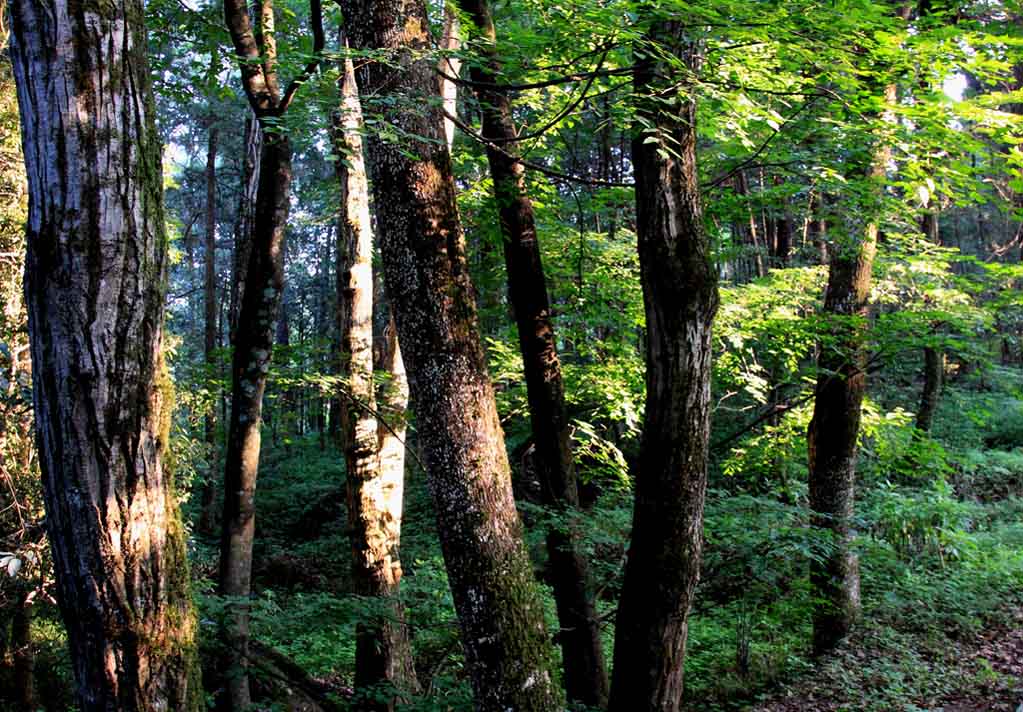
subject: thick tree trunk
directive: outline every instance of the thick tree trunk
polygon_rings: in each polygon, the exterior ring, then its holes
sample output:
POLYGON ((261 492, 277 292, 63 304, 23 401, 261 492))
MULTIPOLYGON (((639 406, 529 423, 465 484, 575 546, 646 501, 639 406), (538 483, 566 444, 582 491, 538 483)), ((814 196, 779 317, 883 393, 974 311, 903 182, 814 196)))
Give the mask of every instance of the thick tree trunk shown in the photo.
MULTIPOLYGON (((862 403, 866 387, 866 358, 864 342, 873 263, 877 245, 877 216, 890 150, 883 138, 878 137, 872 163, 864 172, 864 178, 872 183, 873 200, 854 208, 855 215, 865 215, 860 224, 850 213, 848 231, 843 240, 836 237, 831 249, 824 313, 838 318, 831 335, 835 338, 821 345, 817 363, 818 371, 813 414, 808 430, 809 496, 814 526, 831 534, 830 553, 823 562, 816 559, 811 563, 811 579, 818 601, 813 614, 813 644, 815 652, 822 653, 831 649, 848 634, 860 615, 859 567, 857 558, 852 548, 854 499, 858 439, 862 403)), ((885 90, 885 101, 889 106, 895 102, 896 88, 891 84, 885 90)))
POLYGON ((185 540, 170 475, 161 462, 170 415, 169 390, 160 359, 166 259, 159 135, 155 129, 141 2, 71 5, 64 0, 18 1, 11 6, 13 33, 11 50, 18 93, 29 193, 25 290, 32 353, 35 422, 58 599, 67 630, 78 701, 81 710, 200 710, 203 704, 195 646, 195 623, 185 555, 185 540))
MULTIPOLYGON (((217 347, 217 315, 218 307, 216 291, 216 161, 219 130, 211 121, 209 129, 206 171, 206 219, 204 293, 205 305, 204 358, 207 369, 207 377, 213 377, 215 365, 215 351, 217 347)), ((216 433, 216 402, 211 402, 205 420, 204 434, 209 460, 209 467, 202 487, 200 519, 198 529, 200 534, 211 537, 214 533, 214 508, 216 475, 218 471, 216 433)))
MULTIPOLYGON (((336 162, 341 189, 342 211, 337 274, 342 373, 348 380, 341 407, 341 443, 345 454, 349 535, 352 548, 352 575, 356 594, 381 599, 382 614, 360 622, 356 630, 356 688, 362 709, 393 710, 402 693, 416 686, 412 653, 402 607, 397 598, 402 572, 399 551, 404 475, 404 442, 394 442, 384 422, 379 422, 374 380, 374 279, 372 261, 372 235, 367 178, 362 149, 362 117, 352 60, 346 59, 340 89, 342 100, 336 138, 339 152, 346 162, 336 162)), ((401 359, 394 338, 380 350, 388 370, 388 404, 397 411, 388 413, 393 426, 404 420, 407 391, 401 359)))
POLYGON ((417 404, 418 437, 428 472, 449 579, 462 631, 462 641, 478 709, 553 710, 560 704, 551 674, 551 652, 538 595, 513 498, 509 464, 480 339, 473 289, 469 280, 449 155, 444 140, 442 114, 431 100, 438 92, 434 62, 421 57, 431 44, 424 0, 342 1, 347 36, 355 49, 390 49, 393 64, 369 63, 363 67, 360 82, 363 96, 385 99, 379 109, 405 138, 398 146, 371 134, 369 148, 387 288, 411 382, 412 401, 417 404))
MULTIPOLYGON (((526 193, 523 166, 512 157, 517 147, 511 104, 507 94, 491 87, 500 82, 504 72, 495 49, 496 34, 488 0, 460 0, 459 6, 476 24, 484 41, 482 62, 473 64, 471 71, 483 117, 482 136, 493 142, 486 149, 501 226, 510 300, 514 311, 524 368, 535 453, 534 459, 544 504, 564 513, 578 508, 579 500, 560 362, 531 200, 526 193)), ((561 630, 559 636, 564 664, 564 683, 568 699, 592 706, 606 706, 608 684, 599 625, 596 619, 586 560, 579 554, 577 536, 556 526, 547 535, 549 570, 561 630)))
MULTIPOLYGON (((232 402, 225 465, 224 504, 218 594, 244 600, 250 595, 252 552, 255 524, 255 493, 261 443, 262 399, 268 373, 283 285, 282 243, 287 222, 291 176, 291 149, 287 137, 274 133, 264 133, 260 162, 260 175, 245 292, 242 299, 234 348, 232 375, 232 402)), ((228 646, 227 677, 232 708, 241 711, 251 703, 246 675, 249 625, 247 606, 239 600, 232 609, 226 631, 228 646)))
POLYGON ((632 148, 636 179, 637 233, 646 319, 646 402, 643 438, 636 481, 632 535, 617 619, 610 710, 678 710, 681 702, 689 612, 699 574, 710 420, 711 327, 718 303, 716 272, 711 262, 709 238, 704 229, 696 156, 696 103, 685 91, 669 93, 672 72, 652 57, 671 52, 694 72, 699 72, 700 44, 686 36, 683 21, 655 19, 642 46, 634 73, 638 117, 632 148))

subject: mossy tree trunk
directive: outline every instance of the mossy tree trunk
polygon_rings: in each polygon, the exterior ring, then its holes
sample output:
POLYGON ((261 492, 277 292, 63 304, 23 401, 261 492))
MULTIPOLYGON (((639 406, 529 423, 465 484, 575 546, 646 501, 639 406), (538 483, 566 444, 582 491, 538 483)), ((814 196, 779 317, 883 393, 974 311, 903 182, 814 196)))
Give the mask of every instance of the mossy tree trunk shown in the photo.
POLYGON ((699 72, 702 44, 688 35, 683 19, 661 17, 653 3, 644 5, 648 30, 635 55, 634 84, 637 97, 637 121, 633 136, 632 153, 636 179, 637 233, 646 320, 646 405, 640 459, 636 478, 632 536, 617 617, 610 709, 624 712, 638 709, 672 711, 680 709, 689 614, 699 573, 702 544, 710 419, 711 329, 718 302, 717 275, 710 259, 710 243, 703 221, 696 153, 696 103, 685 86, 672 90, 677 75, 699 72))
POLYGON ((432 43, 424 0, 344 0, 345 33, 354 49, 388 49, 391 63, 366 63, 359 77, 364 112, 377 111, 403 138, 399 145, 371 133, 368 143, 387 290, 409 374, 412 402, 416 405, 418 434, 434 502, 442 548, 458 616, 477 709, 559 710, 559 695, 551 674, 551 649, 511 487, 510 469, 479 333, 474 291, 468 276, 464 244, 455 201, 455 187, 437 94, 436 62, 427 55, 432 43))
POLYGON ((195 649, 195 623, 185 555, 185 539, 170 475, 162 463, 171 406, 160 359, 167 246, 164 224, 160 141, 155 126, 141 2, 70 4, 63 0, 21 1, 12 4, 12 56, 18 93, 29 194, 25 291, 32 356, 35 423, 59 606, 66 626, 79 707, 85 711, 200 710, 203 700, 195 649))

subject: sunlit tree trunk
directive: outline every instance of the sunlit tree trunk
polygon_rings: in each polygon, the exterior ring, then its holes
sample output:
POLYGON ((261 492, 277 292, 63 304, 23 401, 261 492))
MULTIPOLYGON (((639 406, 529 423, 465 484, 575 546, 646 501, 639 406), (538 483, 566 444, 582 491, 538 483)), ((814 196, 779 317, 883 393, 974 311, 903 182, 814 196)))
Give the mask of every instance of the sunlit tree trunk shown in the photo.
POLYGON ((359 623, 356 630, 356 687, 362 709, 392 710, 401 692, 415 686, 412 654, 402 608, 397 598, 402 572, 399 552, 404 476, 404 445, 401 438, 408 390, 395 337, 382 339, 379 364, 386 369, 384 401, 388 410, 379 421, 374 375, 372 228, 362 142, 362 117, 352 61, 347 58, 340 86, 342 100, 336 138, 341 159, 336 163, 341 186, 342 210, 338 260, 338 288, 342 373, 347 382, 341 404, 341 441, 345 453, 349 534, 352 550, 352 575, 356 594, 380 599, 382 611, 359 623), (393 435, 386 426, 397 429, 393 435))
POLYGON ((696 155, 696 103, 686 87, 670 91, 676 70, 664 57, 671 56, 694 73, 699 71, 702 48, 698 40, 687 36, 684 20, 662 19, 652 3, 645 6, 650 27, 637 49, 634 73, 638 120, 634 131, 632 153, 636 179, 637 234, 646 319, 646 404, 640 457, 636 478, 632 536, 617 616, 610 707, 614 711, 653 710, 673 711, 680 709, 689 614, 698 577, 702 545, 710 417, 711 329, 718 302, 716 271, 710 260, 710 241, 704 227, 696 155))
MULTIPOLYGON (((486 149, 502 231, 509 295, 515 316, 523 361, 535 453, 534 459, 544 504, 570 516, 579 501, 560 363, 532 205, 526 191, 524 168, 515 158, 517 132, 512 119, 512 105, 506 93, 494 87, 502 81, 503 69, 495 48, 496 32, 487 0, 459 0, 460 8, 473 20, 486 44, 481 44, 482 61, 472 64, 470 72, 483 117, 482 135, 491 142, 486 149)), ((590 590, 588 566, 579 551, 577 538, 569 528, 554 526, 547 535, 549 573, 559 618, 565 687, 568 699, 595 706, 606 705, 607 679, 600 631, 590 590)))
POLYGON ((47 527, 57 581, 57 596, 67 632, 79 708, 86 711, 199 710, 204 705, 195 647, 195 624, 185 551, 186 543, 170 476, 161 463, 170 419, 170 389, 160 358, 167 249, 162 198, 161 145, 155 126, 141 2, 71 5, 64 0, 20 0, 11 5, 13 63, 18 93, 29 194, 25 291, 32 356, 35 424, 43 482, 47 527))
POLYGON ((369 155, 388 293, 410 379, 412 401, 416 404, 418 437, 429 478, 445 562, 462 633, 461 637, 478 710, 554 710, 560 705, 551 673, 550 644, 512 493, 509 463, 480 339, 475 303, 455 200, 455 187, 437 97, 436 62, 423 56, 432 44, 424 0, 342 1, 346 34, 354 49, 389 49, 392 62, 364 64, 359 78, 364 111, 381 111, 383 120, 397 127, 405 139, 397 145, 370 134, 369 155))

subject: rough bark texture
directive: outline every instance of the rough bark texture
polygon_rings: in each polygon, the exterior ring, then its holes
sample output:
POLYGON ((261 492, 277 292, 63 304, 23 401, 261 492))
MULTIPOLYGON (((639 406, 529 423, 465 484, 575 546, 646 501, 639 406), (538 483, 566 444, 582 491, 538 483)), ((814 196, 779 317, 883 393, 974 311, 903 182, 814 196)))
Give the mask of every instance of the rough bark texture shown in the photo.
POLYGON ((672 73, 652 56, 651 44, 685 62, 693 72, 698 71, 701 47, 686 36, 683 21, 655 19, 641 48, 634 74, 639 116, 632 147, 636 179, 637 231, 646 320, 646 400, 644 430, 636 482, 632 537, 617 618, 610 710, 678 710, 681 702, 688 615, 699 573, 710 420, 711 328, 718 301, 716 273, 709 256, 709 239, 704 229, 696 157, 696 103, 690 96, 669 93, 672 73))
POLYGON ((387 387, 388 423, 379 422, 374 380, 374 279, 372 261, 372 234, 368 188, 361 135, 362 117, 352 60, 346 59, 340 89, 342 100, 336 138, 339 152, 346 160, 336 162, 341 190, 342 210, 337 272, 342 374, 347 377, 347 388, 341 403, 341 442, 345 455, 349 536, 352 549, 352 572, 355 594, 381 599, 381 615, 360 622, 356 631, 356 690, 364 709, 393 710, 401 692, 416 686, 411 647, 397 595, 402 573, 399 552, 404 476, 404 443, 387 430, 387 424, 403 432, 408 389, 395 338, 385 339, 380 355, 389 377, 387 387))
POLYGON ((203 702, 195 651, 195 628, 185 555, 185 541, 170 476, 160 462, 171 408, 160 357, 166 259, 159 138, 155 129, 141 1, 78 5, 61 0, 24 2, 12 4, 12 55, 18 93, 29 194, 25 291, 32 353, 35 421, 58 599, 68 634, 79 707, 84 710, 199 710, 203 702))
MULTIPOLYGON (((864 341, 873 263, 877 245, 877 204, 869 202, 857 207, 848 220, 844 239, 836 239, 831 248, 824 314, 838 318, 832 330, 833 339, 821 345, 817 363, 819 373, 815 392, 813 416, 808 428, 809 496, 814 526, 831 533, 829 555, 823 563, 815 559, 811 564, 811 581, 819 602, 813 613, 813 643, 815 652, 822 653, 831 649, 848 634, 861 613, 858 560, 852 548, 854 493, 861 408, 866 386, 866 358, 864 341)), ((875 202, 879 201, 890 151, 884 139, 878 137, 871 164, 864 169, 864 178, 872 183, 875 202)), ((896 88, 892 84, 885 89, 885 103, 894 104, 896 88)))
POLYGON ((468 276, 464 245, 455 202, 455 188, 439 108, 431 99, 437 94, 436 63, 422 56, 431 44, 424 0, 344 1, 342 5, 349 41, 355 49, 390 49, 393 63, 366 63, 359 78, 363 97, 381 97, 383 118, 403 136, 400 144, 384 142, 377 134, 370 137, 369 148, 387 288, 410 378, 412 401, 417 404, 418 435, 434 501, 440 537, 462 633, 462 640, 478 710, 552 710, 559 707, 558 692, 550 675, 551 653, 538 595, 513 498, 509 464, 480 340, 473 290, 468 276))
MULTIPOLYGON (((527 196, 523 165, 514 159, 517 132, 513 122, 511 101, 506 93, 493 87, 502 80, 503 69, 496 53, 496 33, 488 0, 459 0, 459 5, 480 31, 482 61, 471 66, 470 74, 482 112, 482 135, 493 143, 486 148, 502 232, 510 302, 514 312, 523 361, 535 454, 534 459, 544 504, 558 511, 578 508, 579 500, 562 375, 531 199, 527 196)), ((608 684, 600 632, 590 591, 588 566, 578 550, 577 536, 557 526, 548 533, 547 544, 550 577, 559 618, 565 689, 569 699, 593 706, 606 705, 608 684)))
MULTIPOLYGON (((208 131, 208 144, 205 176, 206 180, 206 191, 204 287, 205 316, 204 333, 204 357, 208 375, 212 376, 215 365, 214 353, 217 347, 217 317, 218 307, 216 291, 216 160, 219 129, 211 124, 208 131)), ((205 418, 204 433, 210 465, 202 489, 201 510, 198 531, 208 537, 214 533, 215 474, 218 470, 215 422, 216 403, 210 403, 210 409, 205 418)))

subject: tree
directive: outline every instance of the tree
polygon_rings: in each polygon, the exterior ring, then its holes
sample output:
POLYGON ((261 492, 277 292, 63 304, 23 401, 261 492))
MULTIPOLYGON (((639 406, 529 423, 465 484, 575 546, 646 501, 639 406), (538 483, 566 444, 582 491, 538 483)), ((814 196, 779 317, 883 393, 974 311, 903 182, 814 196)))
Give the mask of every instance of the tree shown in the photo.
POLYGON ((348 382, 341 400, 341 440, 346 462, 348 527, 352 550, 352 576, 356 594, 377 599, 384 610, 357 625, 355 686, 365 698, 362 705, 372 709, 394 709, 395 694, 416 686, 411 648, 402 607, 397 597, 402 571, 399 552, 404 476, 404 421, 408 387, 393 327, 384 336, 379 353, 387 380, 382 400, 388 411, 379 415, 374 378, 374 285, 372 259, 373 236, 370 216, 369 191, 362 146, 362 115, 351 57, 345 59, 340 85, 341 105, 335 129, 335 140, 340 158, 336 163, 341 190, 341 212, 337 275, 342 374, 348 382))
POLYGON ((30 201, 27 226, 26 293, 33 366, 35 417, 47 514, 46 521, 58 583, 58 599, 68 633, 79 704, 82 710, 199 710, 204 705, 195 649, 195 627, 185 550, 185 531, 179 519, 172 478, 163 461, 172 396, 161 358, 166 251, 159 138, 155 128, 141 2, 74 7, 56 0, 47 3, 19 2, 12 5, 12 54, 18 91, 30 201))
MULTIPOLYGON (((500 87, 502 68, 495 45, 496 33, 489 3, 485 0, 459 0, 460 7, 475 24, 483 41, 480 60, 471 64, 470 75, 483 117, 482 129, 502 233, 510 301, 514 311, 527 388, 536 468, 544 504, 570 516, 580 503, 571 443, 570 423, 565 403, 564 385, 532 204, 526 191, 524 166, 515 156, 518 144, 509 96, 500 87)), ((607 679, 600 630, 591 593, 588 568, 571 528, 552 526, 547 537, 550 576, 558 612, 566 693, 569 699, 593 706, 605 706, 607 696, 607 679)))
POLYGON ((646 405, 641 450, 635 484, 633 527, 617 619, 610 710, 680 709, 689 613, 699 573, 710 420, 711 327, 718 303, 716 272, 710 260, 710 246, 703 222, 696 150, 696 103, 690 83, 674 89, 675 76, 692 77, 700 70, 702 44, 682 19, 662 17, 652 4, 644 5, 646 30, 635 52, 636 62, 633 79, 638 104, 631 151, 636 179, 637 233, 646 320, 646 405))
POLYGON ((248 250, 249 254, 234 341, 231 408, 225 463, 224 501, 218 593, 236 599, 226 628, 228 693, 233 710, 245 710, 251 703, 247 674, 249 627, 248 607, 240 600, 250 595, 253 541, 255 528, 255 490, 259 463, 262 404, 283 287, 283 243, 289 210, 292 152, 288 136, 277 129, 276 122, 283 116, 298 90, 316 68, 324 42, 320 0, 310 0, 314 58, 301 75, 295 78, 282 94, 278 81, 273 0, 261 0, 258 32, 254 31, 245 0, 224 0, 225 18, 240 63, 243 87, 262 132, 254 217, 248 250))
POLYGON ((551 673, 550 647, 512 493, 509 462, 481 345, 473 289, 468 277, 464 243, 455 202, 455 187, 437 97, 436 61, 424 56, 431 43, 425 3, 420 0, 387 0, 383 2, 342 1, 346 35, 354 50, 382 50, 390 61, 363 65, 359 79, 364 112, 373 96, 393 139, 373 132, 368 141, 387 290, 408 370, 422 453, 428 473, 445 562, 458 616, 477 709, 553 710, 559 705, 551 673))

